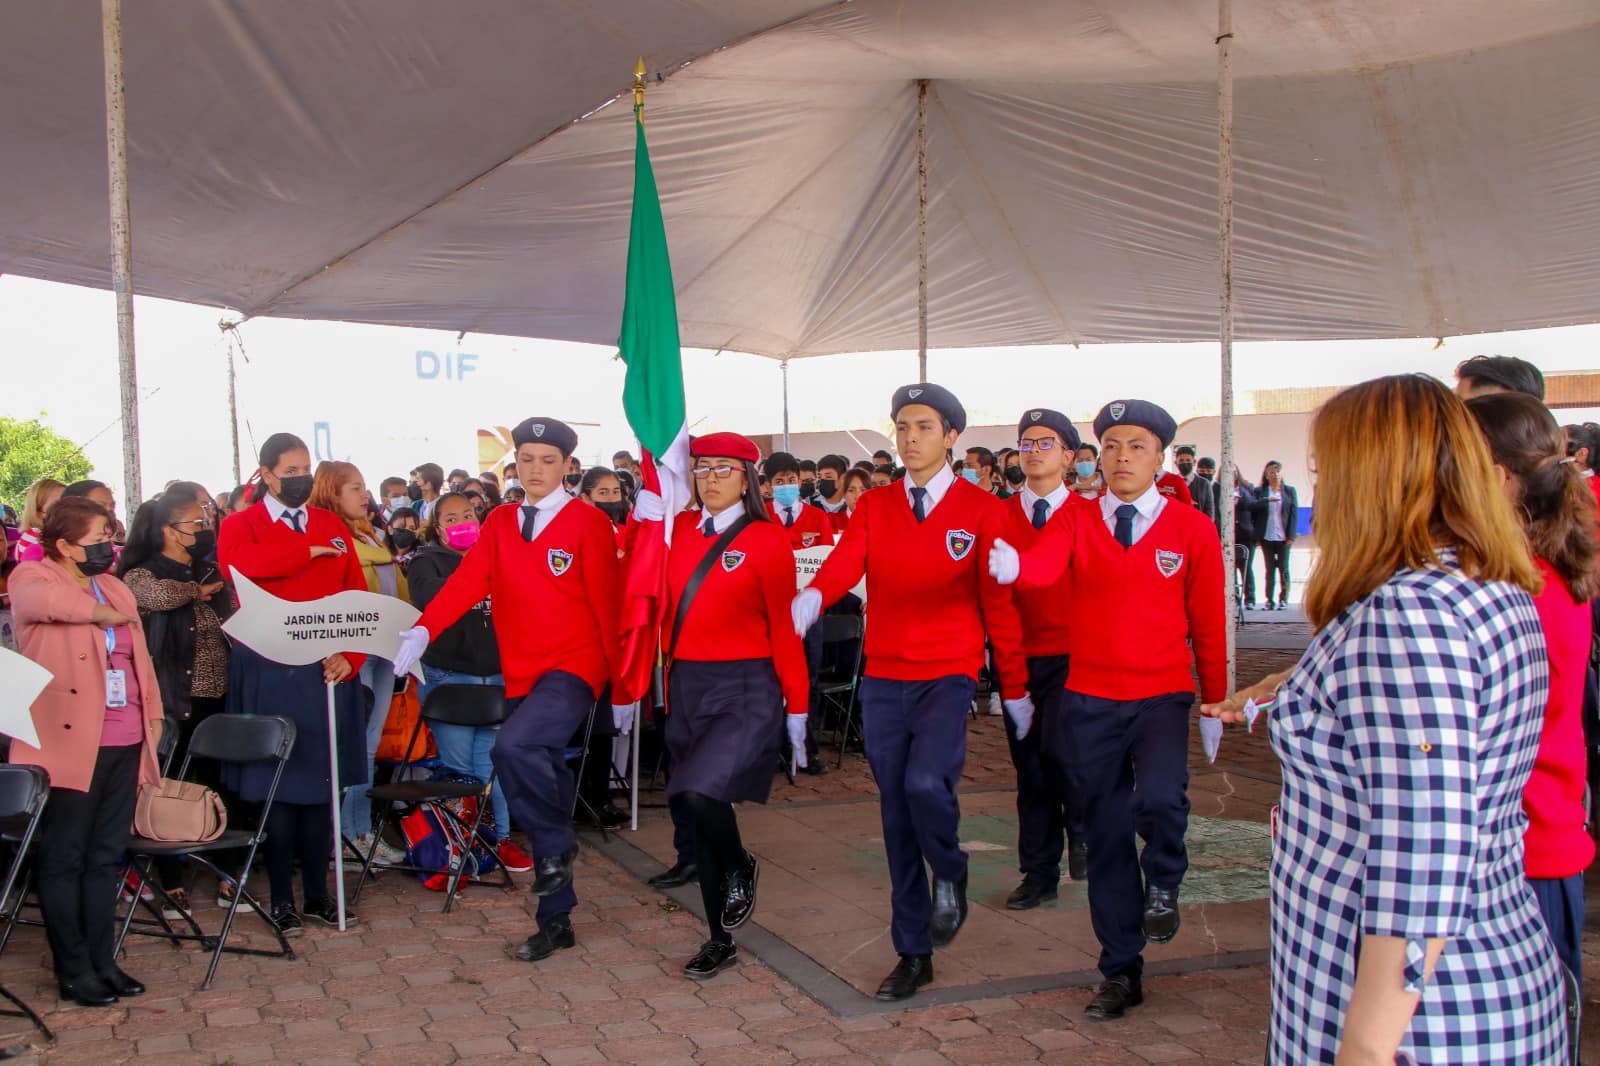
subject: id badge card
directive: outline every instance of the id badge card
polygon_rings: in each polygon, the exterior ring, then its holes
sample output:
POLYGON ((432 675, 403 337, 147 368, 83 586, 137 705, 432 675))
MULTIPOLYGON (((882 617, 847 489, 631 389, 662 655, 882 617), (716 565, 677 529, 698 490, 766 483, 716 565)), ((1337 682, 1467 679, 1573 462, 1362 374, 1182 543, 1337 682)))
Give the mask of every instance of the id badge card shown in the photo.
POLYGON ((111 708, 122 708, 127 706, 127 688, 125 671, 120 669, 107 669, 106 674, 106 692, 107 696, 106 705, 111 708))

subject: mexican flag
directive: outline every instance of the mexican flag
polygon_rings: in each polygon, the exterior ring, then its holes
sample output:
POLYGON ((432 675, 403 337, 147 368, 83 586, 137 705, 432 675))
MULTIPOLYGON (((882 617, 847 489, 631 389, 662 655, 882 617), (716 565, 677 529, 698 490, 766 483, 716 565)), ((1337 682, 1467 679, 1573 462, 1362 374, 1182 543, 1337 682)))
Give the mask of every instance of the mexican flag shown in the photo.
POLYGON ((640 523, 632 534, 627 581, 621 619, 624 636, 624 676, 630 698, 648 699, 650 677, 671 620, 665 618, 667 557, 674 517, 690 499, 689 446, 675 295, 661 207, 648 152, 641 107, 636 105, 636 159, 625 297, 619 341, 620 354, 627 366, 623 402, 628 421, 642 448, 643 488, 661 495, 668 519, 640 523))

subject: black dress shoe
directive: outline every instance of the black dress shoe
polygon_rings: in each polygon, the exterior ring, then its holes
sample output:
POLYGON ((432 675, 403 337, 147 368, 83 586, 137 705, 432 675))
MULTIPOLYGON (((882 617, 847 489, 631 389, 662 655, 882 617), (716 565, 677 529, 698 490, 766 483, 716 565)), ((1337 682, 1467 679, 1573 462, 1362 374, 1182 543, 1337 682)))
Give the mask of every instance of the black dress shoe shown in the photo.
POLYGON ((759 866, 755 857, 746 851, 744 867, 729 874, 725 883, 722 927, 726 930, 737 929, 745 923, 753 912, 756 901, 756 894, 759 866))
POLYGON ((533 895, 543 897, 559 892, 571 885, 573 864, 579 847, 575 844, 557 856, 536 859, 535 867, 536 877, 532 890, 533 895))
POLYGON ((108 971, 98 975, 114 995, 118 997, 132 997, 144 994, 146 990, 142 983, 122 971, 119 967, 112 965, 108 971))
POLYGON ((300 916, 291 903, 276 903, 271 906, 270 918, 283 937, 287 939, 298 937, 304 933, 304 924, 300 916))
POLYGON ((648 879, 646 883, 650 887, 658 889, 674 888, 698 881, 698 869, 696 863, 680 861, 668 869, 648 879))
POLYGON ((805 773, 811 776, 822 776, 828 774, 828 769, 826 765, 821 762, 819 755, 813 755, 808 757, 807 765, 802 768, 805 773))
POLYGON ((1143 915, 1143 933, 1149 941, 1160 944, 1170 942, 1179 930, 1178 889, 1163 889, 1151 886, 1147 890, 1143 915))
POLYGON ((524 942, 515 952, 515 956, 519 961, 534 962, 547 958, 557 950, 575 947, 575 936, 569 921, 563 918, 556 920, 541 928, 524 942))
POLYGON ((596 810, 596 820, 601 828, 614 829, 629 823, 631 817, 629 813, 608 802, 596 810))
POLYGON ((1084 1012, 1091 1018, 1099 1020, 1109 1020, 1121 1018, 1128 1008, 1142 1004, 1142 990, 1140 978, 1122 975, 1104 980, 1084 1012))
POLYGON ((933 946, 942 947, 949 945, 954 939, 967 918, 968 906, 966 893, 967 879, 964 875, 959 881, 935 879, 932 888, 932 910, 930 935, 933 946))
POLYGON ((706 980, 737 963, 737 946, 731 941, 726 942, 711 940, 703 944, 699 951, 684 967, 684 973, 689 977, 696 980, 706 980))
POLYGON ((104 979, 93 973, 78 978, 59 980, 59 989, 61 998, 85 1007, 102 1007, 114 1005, 118 1002, 118 998, 107 984, 104 979))
POLYGON ((1054 885, 1045 885, 1025 879, 1019 886, 1010 893, 1006 900, 1006 908, 1010 910, 1026 910, 1035 908, 1046 902, 1055 901, 1058 897, 1058 888, 1054 885))
POLYGON ((883 1001, 897 1001, 909 998, 919 989, 933 981, 932 955, 915 955, 901 954, 899 962, 895 968, 881 983, 876 994, 876 999, 883 1001))
POLYGON ((1086 842, 1073 840, 1068 843, 1068 877, 1074 881, 1087 881, 1087 863, 1088 851, 1086 842))

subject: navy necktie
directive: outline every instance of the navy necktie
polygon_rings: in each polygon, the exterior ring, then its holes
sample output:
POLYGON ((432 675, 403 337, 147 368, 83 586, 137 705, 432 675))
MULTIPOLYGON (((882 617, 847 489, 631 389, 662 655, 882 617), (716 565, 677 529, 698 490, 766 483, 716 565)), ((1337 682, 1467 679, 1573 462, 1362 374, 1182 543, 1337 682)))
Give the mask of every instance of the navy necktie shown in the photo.
POLYGON ((536 508, 531 506, 523 506, 522 511, 522 535, 525 541, 531 543, 534 538, 536 508))
POLYGON ((297 533, 304 533, 303 522, 304 512, 298 511, 294 511, 286 512, 283 517, 285 522, 297 533))
POLYGON ((1116 524, 1114 534, 1117 541, 1126 549, 1133 545, 1133 519, 1138 512, 1136 507, 1131 504, 1121 504, 1115 511, 1116 524))
POLYGON ((910 489, 913 499, 913 510, 914 516, 919 523, 926 518, 926 498, 928 491, 925 487, 914 487, 910 489))
POLYGON ((1037 499, 1033 505, 1032 524, 1036 530, 1044 527, 1048 519, 1050 506, 1048 501, 1044 499, 1037 499))
POLYGON ((710 538, 716 536, 716 532, 714 518, 708 515, 705 519, 702 528, 705 537, 710 538))
POLYGON ((785 518, 784 525, 791 528, 794 523, 794 516, 793 509, 789 507, 784 507, 784 514, 785 518))

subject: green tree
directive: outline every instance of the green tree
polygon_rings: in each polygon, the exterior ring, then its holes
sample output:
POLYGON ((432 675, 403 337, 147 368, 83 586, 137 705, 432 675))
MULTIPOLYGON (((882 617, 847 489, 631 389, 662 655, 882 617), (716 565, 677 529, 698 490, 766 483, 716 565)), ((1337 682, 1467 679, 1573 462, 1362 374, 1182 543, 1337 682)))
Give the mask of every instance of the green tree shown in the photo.
POLYGON ((86 478, 92 467, 79 445, 55 432, 38 419, 23 420, 0 416, 0 501, 11 504, 20 514, 23 498, 29 485, 38 478, 49 477, 68 483, 86 478))

